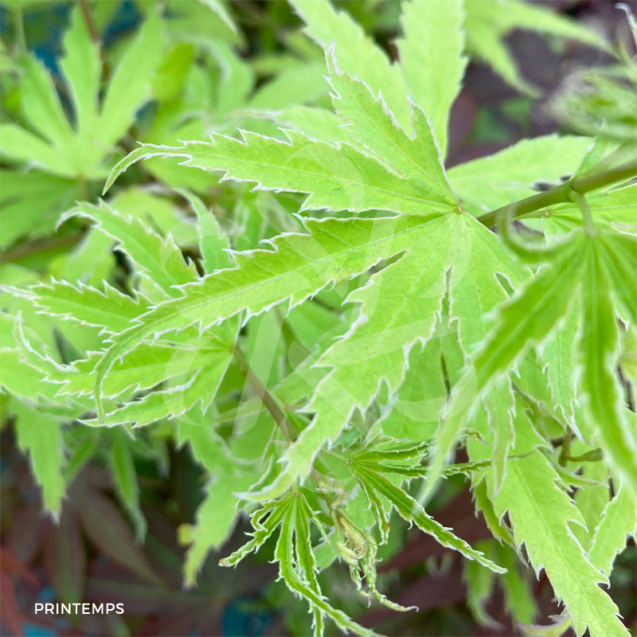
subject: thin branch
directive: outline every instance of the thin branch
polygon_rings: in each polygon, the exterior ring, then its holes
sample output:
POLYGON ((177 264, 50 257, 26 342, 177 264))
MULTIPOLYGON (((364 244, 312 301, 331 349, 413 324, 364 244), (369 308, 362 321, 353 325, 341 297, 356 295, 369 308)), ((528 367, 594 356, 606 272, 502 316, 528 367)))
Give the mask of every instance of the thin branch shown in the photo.
POLYGON ((478 217, 478 221, 489 227, 497 224, 501 218, 505 218, 507 213, 511 214, 509 218, 519 218, 541 209, 558 204, 572 201, 572 192, 582 195, 588 192, 628 180, 637 176, 637 163, 629 162, 611 170, 590 176, 576 178, 549 190, 489 212, 478 217))
POLYGON ((243 353, 238 346, 235 346, 233 351, 236 360, 242 372, 267 409, 270 413, 281 430, 288 443, 291 443, 295 437, 294 429, 285 415, 278 403, 276 399, 263 384, 250 367, 243 353))
POLYGON ((100 45, 100 36, 93 17, 92 12, 87 0, 78 0, 79 4, 81 10, 91 38, 95 44, 100 45))
POLYGON ((26 243, 15 248, 5 253, 0 255, 0 263, 5 263, 18 260, 38 253, 57 248, 64 247, 70 247, 76 245, 82 238, 84 234, 76 234, 63 237, 56 237, 40 241, 26 243))
MULTIPOLYGON (((247 380, 259 397, 281 430, 288 444, 292 443, 296 436, 296 432, 279 405, 277 400, 263 384, 250 367, 248 362, 243 353, 237 345, 235 345, 233 352, 238 365, 247 380)), ((326 490, 326 483, 321 474, 314 465, 311 466, 310 474, 327 505, 329 512, 333 509, 334 503, 326 490)))

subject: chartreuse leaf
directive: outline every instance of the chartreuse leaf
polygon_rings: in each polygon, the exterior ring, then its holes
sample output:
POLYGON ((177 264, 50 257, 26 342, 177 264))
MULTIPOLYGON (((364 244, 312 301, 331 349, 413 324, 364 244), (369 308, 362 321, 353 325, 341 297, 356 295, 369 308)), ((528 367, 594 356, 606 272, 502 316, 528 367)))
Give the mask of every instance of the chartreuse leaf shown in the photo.
POLYGON ((355 143, 350 134, 344 129, 342 120, 333 112, 319 108, 297 105, 278 110, 266 110, 244 109, 236 113, 249 117, 269 120, 286 129, 293 129, 303 133, 315 139, 323 141, 355 143))
POLYGON ((157 157, 172 157, 183 158, 182 165, 225 173, 221 180, 258 182, 257 189, 300 192, 310 194, 303 205, 302 210, 344 210, 358 212, 375 208, 405 214, 423 214, 433 206, 439 209, 450 208, 448 200, 430 189, 424 189, 414 182, 397 176, 377 161, 347 144, 337 145, 314 140, 297 131, 285 130, 286 142, 241 130, 242 140, 214 133, 210 142, 185 142, 181 148, 143 144, 116 165, 105 186, 106 191, 118 176, 137 161, 157 157))
POLYGON ((401 5, 402 12, 401 21, 404 35, 397 43, 400 55, 400 62, 408 91, 412 100, 423 109, 429 118, 443 158, 446 156, 447 142, 447 128, 450 109, 459 92, 467 61, 463 55, 464 43, 464 33, 462 26, 464 15, 462 0, 411 0, 401 5))
MULTIPOLYGON (((584 550, 588 553, 591 544, 593 533, 601 517, 603 511, 610 499, 610 491, 608 479, 609 471, 604 462, 585 462, 582 467, 581 478, 591 483, 580 485, 575 494, 574 499, 576 505, 580 512, 585 523, 585 528, 580 527, 574 528, 574 533, 584 550)), ((572 444, 570 454, 575 455, 574 446, 572 444)))
POLYGON ((327 53, 327 64, 330 75, 330 82, 334 90, 333 103, 336 113, 350 124, 347 129, 351 136, 380 159, 388 164, 403 177, 421 184, 423 191, 433 191, 433 197, 454 206, 456 201, 445 175, 439 150, 428 121, 423 111, 416 105, 411 106, 414 132, 413 140, 399 125, 383 100, 382 95, 376 100, 367 85, 338 70, 333 51, 327 53))
POLYGON ((237 26, 236 26, 227 9, 221 0, 198 0, 212 9, 225 24, 234 32, 238 32, 237 26))
POLYGON ((351 17, 346 11, 335 11, 328 0, 289 0, 292 6, 306 24, 306 33, 326 51, 335 42, 335 48, 342 70, 359 78, 366 83, 374 94, 382 93, 387 104, 404 130, 410 131, 410 116, 405 83, 400 68, 392 64, 386 55, 351 17))
POLYGON ((97 134, 103 143, 110 146, 123 136, 134 120, 137 110, 151 97, 151 81, 160 61, 164 40, 162 21, 157 11, 151 11, 142 26, 138 35, 122 57, 114 71, 103 101, 97 134))
POLYGON ((395 263, 373 276, 370 284, 355 291, 348 297, 348 301, 361 303, 359 318, 345 337, 332 345, 319 359, 318 365, 332 368, 331 372, 318 386, 306 410, 315 414, 311 424, 305 429, 285 454, 284 469, 275 482, 249 497, 256 499, 269 499, 282 493, 298 478, 306 477, 315 456, 326 441, 334 441, 356 409, 364 409, 380 389, 382 380, 387 383, 391 391, 396 391, 404 379, 406 354, 417 340, 427 340, 433 331, 436 314, 440 309, 445 287, 444 273, 451 261, 451 236, 460 222, 457 214, 432 220, 419 237, 415 237, 410 249, 395 263))
POLYGON ((620 333, 615 314, 615 303, 612 294, 625 306, 633 322, 637 314, 637 293, 634 283, 637 272, 637 239, 624 235, 609 234, 601 236, 586 247, 588 253, 583 279, 581 303, 581 323, 576 354, 580 367, 578 384, 587 428, 604 452, 607 461, 622 478, 628 488, 637 489, 637 447, 633 432, 629 426, 623 407, 623 392, 616 370, 620 346, 620 333), (616 276, 606 276, 605 268, 616 276))
MULTIPOLYGON (((444 527, 430 517, 416 500, 384 475, 388 470, 385 463, 378 460, 378 453, 373 451, 373 445, 372 450, 369 454, 366 449, 352 455, 350 465, 354 474, 370 501, 370 505, 375 514, 378 528, 383 529, 386 525, 386 519, 379 502, 379 496, 386 498, 402 518, 411 523, 416 524, 421 530, 435 538, 439 543, 448 548, 458 551, 467 559, 474 560, 499 574, 506 571, 484 556, 481 552, 474 549, 467 543, 453 534, 450 530, 444 527)), ((422 448, 412 445, 406 449, 408 458, 411 452, 420 450, 422 456, 422 448)), ((400 455, 388 452, 388 457, 395 456, 389 464, 400 462, 400 455)), ((418 466, 419 458, 410 465, 418 466)))
MULTIPOLYGON (((186 412, 199 403, 205 412, 212 402, 215 396, 232 357, 232 351, 228 348, 216 351, 211 349, 207 352, 202 365, 191 373, 183 384, 174 384, 167 389, 150 393, 141 400, 127 403, 119 409, 107 414, 100 420, 83 421, 88 425, 110 426, 126 423, 134 423, 138 426, 143 426, 164 418, 176 417, 186 412)), ((197 358, 198 351, 191 351, 191 360, 197 358)), ((170 375, 170 363, 166 369, 165 375, 170 375)))
POLYGON ((151 97, 150 82, 160 60, 163 46, 163 23, 156 11, 151 11, 131 45, 126 49, 113 73, 100 110, 97 105, 102 73, 100 58, 96 46, 92 41, 80 8, 76 7, 72 14, 71 26, 64 37, 65 54, 60 63, 73 108, 75 127, 71 124, 65 113, 50 75, 34 56, 25 56, 21 62, 24 73, 21 94, 21 107, 25 120, 37 134, 13 123, 0 125, 0 152, 11 161, 29 162, 54 175, 82 180, 103 178, 104 172, 103 161, 112 152, 112 148, 131 126, 139 109, 151 97))
POLYGON ((576 394, 575 371, 576 367, 574 356, 576 338, 579 325, 579 303, 575 301, 573 307, 567 316, 550 337, 542 348, 541 357, 547 366, 547 373, 550 383, 552 401, 558 415, 562 416, 570 424, 574 424, 576 394))
POLYGON ((56 517, 59 515, 66 486, 63 474, 63 467, 65 463, 61 426, 61 422, 53 416, 40 409, 32 408, 16 400, 12 400, 11 409, 17 416, 15 426, 18 445, 22 451, 29 453, 35 478, 42 487, 44 504, 56 517))
POLYGON ((592 564, 608 576, 610 576, 616 555, 625 548, 628 536, 633 535, 637 532, 637 499, 632 489, 620 483, 617 493, 607 504, 593 534, 592 543, 588 552, 588 556, 592 564))
POLYGON ((540 343, 552 332, 558 322, 567 312, 579 284, 587 253, 586 238, 584 234, 576 234, 553 255, 553 260, 534 277, 509 301, 504 304, 499 314, 499 321, 479 350, 472 357, 471 366, 454 389, 451 401, 445 410, 436 443, 436 451, 431 462, 429 478, 421 497, 427 498, 433 493, 446 459, 452 451, 459 435, 475 407, 477 401, 493 383, 494 379, 508 371, 532 344, 540 343))
POLYGON ((395 438, 419 441, 429 440, 434 437, 439 423, 439 414, 447 399, 447 390, 443 375, 440 344, 439 339, 435 338, 424 344, 416 343, 409 353, 404 380, 378 423, 384 434, 395 438))
POLYGON ((546 443, 535 433, 524 413, 515 419, 516 433, 515 452, 529 455, 509 461, 507 473, 501 489, 494 499, 496 512, 501 518, 507 512, 512 525, 516 544, 524 544, 528 555, 536 571, 544 568, 558 599, 563 602, 574 623, 577 634, 581 634, 588 628, 592 637, 605 637, 613 635, 628 635, 627 631, 617 616, 618 610, 609 596, 598 585, 608 581, 588 559, 569 527, 574 524, 585 524, 578 510, 558 483, 559 477, 544 454, 536 448, 546 443))
POLYGON ((213 212, 206 207, 199 197, 184 190, 178 190, 179 194, 187 199, 197 216, 200 248, 205 272, 209 274, 217 270, 232 267, 234 263, 228 252, 230 245, 228 237, 222 232, 213 212))
POLYGON ((142 297, 135 299, 118 291, 106 282, 104 286, 104 292, 80 282, 75 286, 65 281, 58 281, 54 279, 49 283, 44 283, 31 287, 28 292, 32 301, 44 314, 60 317, 83 324, 102 327, 104 332, 118 333, 128 328, 133 320, 145 312, 149 305, 147 300, 142 297))
POLYGON ((171 234, 163 238, 149 228, 139 219, 121 214, 103 201, 96 207, 84 202, 65 213, 61 219, 61 223, 72 217, 86 218, 95 222, 98 229, 116 242, 117 249, 127 255, 133 262, 137 271, 155 291, 169 296, 176 297, 182 294, 174 287, 193 281, 196 277, 196 271, 192 262, 187 265, 171 234))
MULTIPOLYGON (((286 497, 292 501, 282 520, 280 534, 275 551, 275 558, 278 562, 281 576, 290 590, 309 601, 311 608, 320 614, 330 617, 340 629, 351 631, 364 637, 374 637, 375 632, 356 623, 343 612, 332 607, 321 594, 315 591, 314 580, 315 576, 303 571, 303 575, 299 574, 298 566, 302 563, 311 566, 306 557, 311 551, 307 544, 310 538, 305 534, 306 528, 302 523, 300 530, 295 523, 299 515, 307 516, 311 515, 311 511, 304 497, 298 492, 286 497), (303 559, 299 559, 299 552, 303 553, 303 559), (303 541, 304 547, 299 546, 303 541)), ((315 620, 314 633, 317 637, 321 635, 319 631, 322 627, 323 622, 315 620)))
POLYGON ((117 493, 132 519, 138 540, 143 540, 146 532, 146 520, 140 508, 140 500, 139 489, 129 435, 123 428, 116 428, 111 435, 111 446, 108 458, 111 469, 111 473, 114 479, 117 493))
POLYGON ((80 137, 88 138, 94 135, 99 117, 98 104, 102 66, 98 44, 93 41, 86 25, 86 21, 80 9, 76 8, 72 13, 71 26, 67 31, 64 38, 65 55, 62 59, 60 65, 69 89, 77 124, 77 131, 80 137))
POLYGON ((255 479, 255 475, 248 475, 245 479, 223 475, 215 479, 211 480, 206 487, 204 500, 198 509, 196 515, 195 525, 191 532, 190 545, 187 551, 184 567, 184 583, 186 587, 193 587, 196 583, 197 573, 203 564, 209 552, 219 548, 223 545, 231 531, 236 520, 237 507, 239 500, 234 494, 236 489, 247 488, 255 479))
POLYGON ((235 253, 237 268, 208 275, 201 283, 184 287, 182 298, 161 304, 144 316, 139 326, 134 326, 114 337, 114 344, 99 363, 96 372, 96 403, 100 405, 102 384, 114 362, 139 345, 148 336, 186 328, 196 324, 203 330, 246 309, 251 314, 257 314, 283 301, 296 305, 333 282, 340 282, 365 271, 382 259, 387 258, 403 250, 413 242, 424 218, 405 217, 387 219, 307 220, 304 225, 309 234, 296 234, 282 235, 272 242, 276 251, 258 250, 251 253, 235 253))
MULTIPOLYGON (((116 397, 128 390, 139 391, 149 389, 170 378, 182 375, 204 366, 209 359, 209 349, 205 347, 195 349, 159 343, 142 345, 123 359, 115 363, 104 384, 103 393, 105 397, 116 397)), ((102 353, 92 353, 88 359, 77 361, 64 373, 57 371, 46 370, 48 380, 62 384, 58 391, 58 395, 87 395, 94 390, 94 380, 92 375, 98 362, 101 358, 102 353)))
POLYGON ((535 599, 535 595, 530 582, 520 571, 527 568, 520 565, 516 552, 507 544, 492 541, 498 563, 507 568, 507 572, 500 575, 500 580, 504 593, 506 609, 515 621, 525 624, 531 624, 538 612, 538 608, 535 599))

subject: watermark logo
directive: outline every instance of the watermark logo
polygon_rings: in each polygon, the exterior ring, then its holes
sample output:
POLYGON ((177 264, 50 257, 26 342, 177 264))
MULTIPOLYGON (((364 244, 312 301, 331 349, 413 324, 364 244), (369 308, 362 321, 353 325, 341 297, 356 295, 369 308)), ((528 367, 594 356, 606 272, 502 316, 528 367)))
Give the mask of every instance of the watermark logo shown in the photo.
POLYGON ((121 603, 61 603, 35 603, 35 615, 39 613, 56 615, 71 614, 97 615, 114 613, 120 615, 125 614, 124 605, 121 603))

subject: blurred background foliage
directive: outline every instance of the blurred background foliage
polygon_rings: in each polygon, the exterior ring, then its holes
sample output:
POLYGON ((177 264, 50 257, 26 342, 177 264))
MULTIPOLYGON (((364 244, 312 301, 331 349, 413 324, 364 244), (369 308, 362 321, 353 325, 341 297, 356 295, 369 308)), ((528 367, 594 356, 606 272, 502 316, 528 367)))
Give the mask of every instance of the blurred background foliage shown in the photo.
MULTIPOLYGON (((19 287, 55 278, 102 287, 103 279, 122 291, 130 290, 131 267, 106 234, 75 217, 56 228, 60 215, 78 200, 97 201, 111 165, 141 141, 164 145, 244 129, 281 137, 278 126, 310 128, 330 107, 322 50, 300 30, 301 24, 286 2, 257 0, 84 0, 80 1, 0 0, 0 74, 2 118, 0 126, 1 285, 19 287), (76 52, 84 45, 98 49, 102 65, 78 64, 76 52), (84 104, 84 118, 73 117, 77 104, 84 104), (91 90, 100 97, 100 108, 91 103, 91 90)), ((26 373, 12 343, 15 318, 22 315, 30 338, 60 362, 69 363, 102 346, 105 336, 97 329, 74 330, 74 323, 37 314, 30 302, 0 294, 0 372, 2 420, 0 554, 3 635, 309 635, 310 616, 280 581, 266 551, 235 569, 219 569, 217 551, 207 552, 222 543, 233 526, 226 521, 215 537, 197 537, 198 512, 210 488, 237 489, 234 479, 218 473, 219 460, 189 438, 183 423, 164 421, 132 433, 127 428, 93 429, 71 423, 86 406, 81 399, 61 403, 42 381, 40 404, 19 398, 34 379, 26 373), (127 614, 63 618, 33 614, 35 602, 124 602, 127 614)), ((633 139, 637 115, 636 75, 624 15, 611 0, 565 0, 523 5, 478 0, 467 0, 467 49, 473 60, 451 116, 449 166, 492 153, 521 139, 559 131, 592 136, 603 126, 614 139, 633 139)), ((382 547, 381 585, 401 604, 418 603, 421 612, 399 616, 386 608, 366 607, 350 586, 347 571, 337 565, 321 573, 323 589, 358 621, 392 635, 520 635, 516 622, 558 613, 546 578, 523 574, 533 585, 532 596, 507 597, 492 581, 470 577, 458 557, 396 519, 388 545, 382 547)), ((297 228, 298 196, 261 192, 159 159, 131 167, 109 197, 110 205, 145 222, 162 236, 171 235, 186 256, 197 258, 195 212, 179 189, 195 192, 212 212, 234 249, 252 249, 262 240, 297 228)), ((348 318, 334 311, 348 290, 341 286, 294 310, 284 321, 276 309, 251 320, 241 334, 254 371, 265 384, 275 387, 323 338, 347 327, 348 318)), ((257 458, 271 431, 271 418, 258 409, 238 411, 245 379, 235 364, 225 378, 216 412, 219 433, 243 459, 257 458)), ((435 518, 487 553, 499 550, 481 519, 476 519, 465 483, 451 479, 435 503, 435 518)), ((394 56, 400 8, 398 0, 336 1, 394 56)), ((635 545, 623 554, 613 573, 613 595, 628 625, 635 626, 635 545)), ((225 553, 240 545, 248 524, 241 518, 224 546, 225 553)))

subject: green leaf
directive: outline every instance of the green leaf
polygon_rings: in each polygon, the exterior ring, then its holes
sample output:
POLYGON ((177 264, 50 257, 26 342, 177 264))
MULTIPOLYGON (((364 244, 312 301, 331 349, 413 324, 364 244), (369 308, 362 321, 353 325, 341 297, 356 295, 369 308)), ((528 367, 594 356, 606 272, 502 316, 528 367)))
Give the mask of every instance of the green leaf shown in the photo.
POLYGON ((223 546, 237 521, 237 510, 239 502, 236 492, 246 488, 254 481, 255 477, 252 473, 230 477, 222 472, 210 479, 206 486, 204 500, 197 511, 191 546, 187 550, 184 568, 184 585, 190 588, 196 584, 197 573, 203 564, 206 557, 211 550, 217 550, 223 546))
MULTIPOLYGON (((492 595, 496 580, 495 575, 491 570, 483 568, 475 561, 468 561, 464 564, 463 579, 467 587, 467 605, 476 621, 483 627, 496 630, 498 626, 498 622, 493 619, 488 613, 485 607, 492 595)), ((477 543, 482 553, 491 548, 491 543, 487 540, 477 543)))
POLYGON ((467 50, 487 62, 505 81, 518 90, 533 95, 537 93, 537 89, 521 77, 513 56, 503 44, 504 38, 515 29, 528 29, 539 32, 577 40, 608 51, 608 44, 593 31, 549 9, 517 0, 465 0, 466 17, 465 24, 467 35, 467 50))
MULTIPOLYGON (((610 292, 620 282, 629 295, 637 297, 637 292, 628 289, 634 287, 634 280, 625 278, 627 273, 621 272, 613 283, 605 276, 604 265, 621 263, 622 254, 619 249, 624 248, 626 252, 632 248, 637 257, 637 242, 636 238, 610 235, 605 242, 602 235, 591 240, 585 248, 587 257, 582 290, 581 323, 576 353, 581 368, 579 374, 579 390, 588 431, 593 432, 593 438, 603 450, 608 462, 625 481, 627 487, 637 489, 637 445, 623 410, 623 392, 616 370, 620 345, 620 334, 615 315, 615 304, 610 292)), ((633 310, 637 316, 637 298, 633 310)))
POLYGON ((220 269, 230 268, 234 263, 227 251, 231 248, 228 237, 223 234, 213 212, 205 206, 199 197, 184 190, 177 190, 182 196, 188 200, 193 210, 197 216, 200 247, 203 260, 204 270, 208 274, 220 269))
MULTIPOLYGON (((637 186, 631 185, 626 187, 591 193, 587 195, 587 203, 590 209, 592 218, 597 227, 613 227, 619 229, 634 227, 636 222, 637 200, 637 186)), ((545 212, 543 218, 543 228, 547 234, 558 234, 583 225, 583 220, 580 209, 574 204, 560 204, 545 212)))
POLYGON ((80 137, 91 138, 95 133, 99 117, 98 104, 102 66, 98 45, 93 41, 87 28, 85 18, 80 7, 76 6, 72 13, 71 26, 67 31, 64 38, 65 55, 62 59, 60 65, 70 92, 77 124, 77 132, 80 137))
POLYGON ((333 219, 305 221, 305 227, 309 234, 295 234, 283 235, 273 242, 276 251, 257 250, 251 253, 235 253, 237 268, 208 275, 200 284, 184 287, 184 298, 161 304, 144 316, 142 325, 133 327, 114 338, 114 342, 96 368, 96 401, 99 407, 102 383, 116 360, 136 347, 148 336, 186 328, 197 323, 202 331, 246 309, 251 314, 257 314, 288 299, 291 305, 296 305, 332 282, 339 282, 367 270, 379 261, 405 249, 423 222, 423 218, 394 218, 371 220, 355 219, 339 220, 333 219))
POLYGON ((98 229, 116 242, 117 248, 132 260, 138 272, 152 288, 166 296, 178 297, 182 294, 174 287, 191 282, 196 278, 196 271, 192 263, 186 264, 180 250, 175 243, 173 237, 169 234, 163 239, 140 220, 130 216, 125 216, 101 201, 98 207, 83 203, 65 213, 61 219, 61 223, 72 217, 86 218, 95 222, 98 229))
POLYGON ((234 32, 238 32, 238 29, 230 15, 222 0, 198 0, 203 4, 209 7, 214 11, 221 20, 234 32))
MULTIPOLYGON (((558 485, 558 476, 544 455, 536 450, 526 457, 510 460, 504 484, 494 500, 497 515, 501 518, 507 511, 513 527, 516 545, 524 544, 531 562, 536 570, 545 569, 558 599, 564 603, 573 621, 577 633, 581 634, 588 628, 592 637, 629 634, 617 617, 618 609, 608 595, 599 587, 599 583, 607 583, 606 578, 591 564, 569 528, 573 524, 583 524, 583 520, 577 509, 566 493, 558 485)), ((515 451, 524 453, 537 444, 527 419, 521 418, 516 421, 516 440, 515 451)))
POLYGON ((375 94, 382 92, 386 102, 400 124, 405 130, 410 131, 410 116, 405 83, 399 67, 392 64, 385 53, 368 37, 360 26, 344 11, 335 11, 328 0, 289 0, 292 6, 306 24, 306 33, 326 51, 335 42, 335 48, 342 70, 363 80, 375 94))
POLYGON ((434 437, 439 423, 438 416, 447 399, 447 389, 444 382, 441 358, 440 343, 438 339, 431 339, 425 344, 416 343, 409 353, 405 377, 398 391, 392 399, 378 424, 385 435, 401 439, 419 440, 429 440, 434 437))
POLYGON ((447 131, 450 109, 459 92, 467 61, 463 55, 464 43, 463 19, 464 15, 462 0, 412 0, 402 3, 401 21, 404 37, 397 42, 402 70, 411 99, 424 110, 431 122, 432 128, 439 145, 442 157, 446 157, 447 143, 447 131))
POLYGON ((478 399, 482 397, 496 378, 509 370, 531 346, 539 344, 553 331, 560 320, 567 312, 577 289, 585 262, 586 247, 584 234, 573 236, 553 257, 553 261, 528 282, 513 298, 501 307, 498 323, 472 358, 470 367, 454 389, 451 402, 446 409, 436 443, 436 448, 430 467, 429 478, 422 496, 424 500, 433 493, 446 459, 452 451, 478 399))
POLYGON ((49 283, 43 283, 29 288, 30 300, 45 314, 62 318, 77 322, 81 325, 90 325, 103 328, 104 332, 116 333, 124 330, 129 327, 132 321, 146 311, 148 307, 148 301, 142 297, 135 299, 118 291, 106 282, 104 286, 104 292, 80 282, 75 286, 65 281, 58 281, 54 279, 49 283))
POLYGON ((266 110, 244 109, 235 114, 258 119, 268 119, 283 128, 296 130, 308 136, 321 141, 354 143, 352 138, 343 127, 343 121, 331 111, 318 108, 299 105, 294 105, 280 110, 266 110))
POLYGON ((140 507, 139 487, 130 443, 131 439, 128 433, 119 427, 111 433, 112 443, 108 458, 117 493, 128 513, 133 523, 138 541, 142 541, 146 532, 146 521, 140 507))
MULTIPOLYGON (((185 413, 194 406, 200 404, 204 412, 208 409, 214 398, 232 357, 230 350, 223 351, 208 351, 204 363, 199 369, 195 369, 183 384, 174 384, 169 388, 162 391, 152 392, 141 400, 127 403, 119 409, 107 414, 97 421, 93 420, 84 421, 87 425, 110 426, 126 423, 135 423, 135 426, 143 426, 164 418, 173 418, 185 413)), ((191 360, 198 356, 196 351, 191 353, 191 360)))
POLYGON ((151 11, 141 28, 138 35, 122 57, 114 71, 103 101, 98 131, 99 139, 109 147, 122 137, 134 121, 137 110, 151 97, 151 82, 160 60, 164 41, 162 21, 157 12, 151 11))
POLYGON ((24 235, 33 238, 47 234, 53 230, 59 213, 73 203, 76 193, 76 185, 71 181, 50 175, 38 170, 32 170, 26 174, 18 170, 2 169, 1 176, 3 185, 0 194, 0 205, 3 211, 2 233, 0 237, 0 246, 4 251, 24 235))
POLYGON ((257 189, 306 193, 310 195, 300 210, 344 210, 358 212, 375 208, 405 214, 423 215, 433 210, 446 210, 450 208, 448 201, 429 190, 424 190, 412 181, 399 178, 380 163, 347 144, 337 145, 316 141, 296 131, 285 130, 286 142, 241 130, 242 140, 214 133, 210 142, 185 142, 182 148, 144 144, 116 165, 105 186, 106 192, 120 174, 137 161, 154 157, 179 157, 185 159, 181 164, 209 171, 224 172, 223 180, 258 182, 257 189))
POLYGON ((21 89, 21 107, 27 129, 12 123, 0 125, 0 152, 10 161, 35 165, 52 174, 82 181, 100 179, 104 176, 104 161, 116 143, 130 127, 138 111, 150 97, 150 82, 161 57, 163 45, 162 22, 157 13, 153 11, 141 28, 138 36, 124 52, 106 89, 100 112, 97 105, 101 75, 101 63, 96 46, 91 39, 80 9, 77 5, 72 15, 71 26, 64 39, 65 54, 60 63, 64 78, 64 87, 68 92, 73 107, 75 127, 71 124, 65 113, 50 74, 34 56, 24 56, 20 63, 25 71, 21 89))
POLYGON ((290 590, 309 601, 311 607, 331 618, 339 628, 351 631, 363 637, 373 637, 377 634, 370 629, 364 628, 352 620, 343 612, 332 607, 320 593, 315 592, 312 584, 305 581, 300 577, 295 566, 297 561, 295 557, 298 552, 298 545, 299 539, 295 524, 297 507, 301 506, 301 494, 294 494, 288 497, 291 503, 282 521, 280 534, 275 551, 275 558, 279 563, 279 569, 280 575, 290 590), (297 548, 295 552, 295 533, 297 548))
POLYGON ((538 610, 532 583, 519 571, 523 570, 526 574, 527 568, 519 563, 517 554, 509 545, 494 542, 495 551, 498 562, 506 568, 507 572, 500 576, 500 582, 504 592, 506 609, 514 621, 529 625, 538 614, 538 610))
POLYGON ((284 456, 284 469, 275 482, 249 497, 256 500, 276 497, 285 491, 293 481, 306 476, 317 453, 327 441, 334 441, 356 409, 364 409, 381 387, 381 382, 386 382, 392 392, 397 390, 404 378, 407 353, 416 342, 427 340, 432 333, 436 314, 440 309, 445 288, 444 272, 449 267, 451 236, 460 222, 455 214, 429 223, 398 262, 394 263, 373 277, 370 284, 354 292, 348 298, 348 302, 361 302, 360 316, 346 336, 332 345, 318 361, 318 365, 332 368, 331 372, 320 384, 306 410, 315 414, 311 424, 304 430, 284 456), (391 306, 392 312, 383 311, 391 306))
POLYGON ((576 393, 575 373, 576 369, 574 354, 576 338, 579 325, 579 304, 576 300, 573 307, 562 323, 548 339, 541 351, 541 358, 547 365, 547 373, 550 384, 551 398, 557 414, 562 416, 572 425, 575 420, 575 409, 576 393))
POLYGON ((59 516, 66 487, 63 472, 65 461, 62 436, 61 423, 51 415, 39 409, 34 409, 13 399, 11 409, 17 416, 15 424, 18 447, 22 450, 29 453, 35 478, 42 487, 44 504, 52 512, 55 517, 59 516))
MULTIPOLYGON (((380 495, 388 499, 401 517, 407 521, 414 524, 423 531, 436 539, 441 545, 459 552, 467 559, 476 561, 487 568, 498 573, 503 573, 506 569, 501 568, 482 553, 472 548, 468 543, 454 535, 451 531, 441 525, 429 516, 416 500, 381 474, 364 467, 356 467, 354 471, 357 478, 361 483, 365 483, 367 487, 366 491, 372 489, 380 495)), ((376 521, 380 527, 381 520, 376 521)))
POLYGON ((431 191, 431 197, 454 207, 456 201, 446 178, 439 149, 426 116, 416 104, 411 106, 412 121, 415 134, 413 139, 406 133, 395 120, 381 96, 375 99, 368 86, 361 82, 338 70, 333 48, 327 54, 327 64, 333 89, 333 103, 336 113, 350 124, 347 129, 351 136, 405 178, 421 185, 423 192, 431 191))
POLYGON ((620 484, 618 491, 605 507, 598 525, 595 529, 588 556, 592 564, 610 577, 615 556, 625 548, 628 536, 633 535, 637 532, 637 499, 632 489, 620 484))

